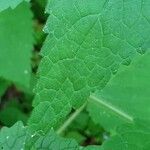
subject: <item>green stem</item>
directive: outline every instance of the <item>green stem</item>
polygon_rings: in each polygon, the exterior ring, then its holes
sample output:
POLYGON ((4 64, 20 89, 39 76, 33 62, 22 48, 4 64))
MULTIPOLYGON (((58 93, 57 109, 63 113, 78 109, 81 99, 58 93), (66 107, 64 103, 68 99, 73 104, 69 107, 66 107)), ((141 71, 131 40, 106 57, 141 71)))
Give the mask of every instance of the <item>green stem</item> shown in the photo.
POLYGON ((71 115, 65 122, 57 131, 57 134, 61 134, 62 132, 66 130, 66 129, 75 119, 83 110, 86 106, 87 104, 87 102, 85 103, 71 115))
MULTIPOLYGON (((120 117, 128 122, 133 123, 133 118, 129 115, 118 108, 114 106, 106 101, 102 99, 100 99, 93 95, 90 95, 89 100, 90 102, 94 103, 94 102, 98 104, 99 106, 104 108, 120 117)), ((87 103, 87 102, 85 103, 70 116, 61 127, 57 130, 57 134, 61 134, 62 132, 66 130, 66 129, 75 119, 81 112, 86 107, 87 103)))

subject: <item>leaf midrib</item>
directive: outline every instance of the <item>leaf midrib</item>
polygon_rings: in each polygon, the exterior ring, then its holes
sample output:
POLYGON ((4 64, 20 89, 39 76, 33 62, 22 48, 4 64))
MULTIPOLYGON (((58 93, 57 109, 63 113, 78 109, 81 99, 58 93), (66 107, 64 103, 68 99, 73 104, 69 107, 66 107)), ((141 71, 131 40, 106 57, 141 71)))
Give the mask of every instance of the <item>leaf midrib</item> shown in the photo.
POLYGON ((107 102, 105 102, 107 101, 101 98, 99 98, 94 95, 90 95, 89 100, 93 103, 94 102, 98 104, 100 104, 98 105, 110 111, 115 114, 119 117, 126 121, 126 122, 133 123, 134 121, 133 117, 120 109, 113 105, 107 102))

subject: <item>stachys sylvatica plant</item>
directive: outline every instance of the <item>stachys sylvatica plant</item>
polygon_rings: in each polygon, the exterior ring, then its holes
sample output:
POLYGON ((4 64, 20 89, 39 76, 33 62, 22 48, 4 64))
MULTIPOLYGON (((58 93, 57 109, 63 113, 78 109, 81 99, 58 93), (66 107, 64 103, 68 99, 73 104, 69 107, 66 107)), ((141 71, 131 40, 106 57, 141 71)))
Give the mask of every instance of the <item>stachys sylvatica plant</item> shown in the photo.
MULTIPOLYGON (((43 44, 39 55, 42 57, 36 75, 36 83, 33 89, 34 93, 33 105, 33 110, 26 124, 19 121, 10 127, 3 127, 0 132, 0 149, 5 150, 97 150, 150 150, 150 51, 150 0, 49 0, 45 9, 48 17, 43 29, 46 35, 46 39, 43 44), (101 126, 109 135, 100 143, 96 145, 86 146, 81 145, 72 137, 64 139, 63 134, 83 111, 87 112, 89 116, 95 124, 101 126)), ((0 95, 2 95, 7 87, 12 83, 20 87, 25 91, 30 91, 32 77, 31 62, 32 50, 35 43, 33 25, 33 15, 31 9, 32 2, 20 0, 8 1, 10 0, 0 0, 0 78, 0 95)), ((80 122, 84 122, 85 119, 83 114, 80 122)))

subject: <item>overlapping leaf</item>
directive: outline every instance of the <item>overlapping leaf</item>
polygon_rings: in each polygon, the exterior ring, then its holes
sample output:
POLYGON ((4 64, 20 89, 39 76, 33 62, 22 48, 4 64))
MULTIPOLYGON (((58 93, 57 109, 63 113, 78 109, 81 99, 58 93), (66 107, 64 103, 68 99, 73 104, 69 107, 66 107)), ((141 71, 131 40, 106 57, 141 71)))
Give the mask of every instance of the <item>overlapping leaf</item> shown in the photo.
POLYGON ((150 132, 149 123, 146 122, 142 120, 138 120, 138 122, 142 122, 134 125, 128 124, 123 125, 118 127, 116 133, 117 131, 117 134, 109 139, 109 140, 105 142, 102 148, 104 148, 101 150, 111 150, 109 149, 116 150, 149 150, 150 148, 150 132))
POLYGON ((10 128, 5 127, 1 129, 0 134, 0 149, 3 150, 23 150, 25 146, 26 134, 26 130, 22 123, 23 122, 17 122, 15 125, 10 128))
POLYGON ((128 0, 124 1, 120 0, 92 0, 51 0, 47 8, 47 12, 50 14, 44 31, 48 33, 48 35, 42 50, 42 54, 43 58, 39 70, 39 79, 36 90, 36 96, 34 102, 35 109, 30 119, 29 124, 34 126, 34 130, 39 129, 46 130, 50 127, 56 125, 60 119, 65 117, 70 111, 72 107, 76 108, 85 102, 92 92, 103 89, 113 74, 115 74, 121 63, 123 64, 129 65, 134 56, 135 56, 139 53, 144 53, 150 46, 149 38, 150 28, 150 1, 146 0, 140 1, 141 0, 132 1, 128 0), (36 121, 40 119, 40 123, 36 121))
MULTIPOLYGON (((45 30, 49 34, 42 51, 43 58, 39 70, 39 80, 36 89, 36 97, 34 101, 35 108, 29 122, 29 130, 23 126, 21 122, 16 123, 12 128, 2 128, 0 135, 0 149, 48 149, 53 150, 71 149, 75 150, 82 149, 122 150, 149 150, 150 146, 150 140, 149 117, 150 113, 149 104, 149 81, 150 53, 140 57, 137 52, 143 53, 150 48, 150 41, 149 37, 150 31, 150 0, 145 0, 141 1, 119 0, 62 0, 51 0, 47 8, 47 10, 50 14, 45 30), (88 109, 93 119, 109 130, 119 125, 113 136, 100 147, 98 146, 86 147, 88 148, 80 147, 74 140, 59 138, 50 127, 55 127, 70 111, 72 107, 77 108, 89 98, 93 100, 88 104, 88 109), (121 67, 118 73, 116 73, 121 64, 129 65, 131 61, 136 55, 136 58, 129 67, 121 67), (141 119, 147 119, 146 124, 143 120, 133 121, 137 117, 141 119), (126 122, 130 122, 130 124, 120 125, 126 122), (41 131, 43 134, 36 134, 41 131), (112 80, 106 85, 110 79, 112 80), (47 131, 46 135, 43 131, 47 131), (92 94, 96 91, 96 94, 92 94)), ((6 37, 10 38, 8 42, 1 40, 0 50, 4 56, 8 53, 8 49, 15 49, 18 55, 21 55, 19 45, 25 44, 24 42, 20 44, 13 41, 13 36, 9 33, 14 30, 17 36, 25 42, 32 43, 32 38, 25 37, 21 29, 25 30, 28 22, 28 30, 31 27, 28 19, 20 24, 22 28, 16 27, 11 24, 15 19, 14 25, 18 19, 20 20, 28 14, 31 22, 31 15, 25 3, 16 8, 13 12, 12 10, 3 11, 0 16, 6 16, 0 18, 0 26, 4 27, 3 24, 13 27, 1 29, 4 33, 0 32, 0 38, 5 33, 6 37), (29 13, 19 13, 23 10, 29 13), (16 18, 8 17, 15 15, 16 18), (5 20, 6 17, 10 19, 5 20)), ((26 53, 28 60, 22 61, 22 56, 16 62, 16 58, 10 64, 9 59, 5 66, 1 61, 7 58, 0 55, 0 75, 5 77, 10 80, 26 86, 29 80, 29 63, 30 53, 26 53), (2 72, 3 68, 8 68, 9 65, 14 65, 16 70, 19 75, 14 74, 16 71, 10 71, 15 68, 10 66, 9 71, 2 72), (27 62, 25 69, 22 64, 22 70, 19 70, 19 62, 27 62), (20 76, 24 73, 26 77, 20 76)), ((15 58, 10 50, 8 58, 15 58)), ((32 45, 25 45, 24 48, 30 49, 32 45)))
POLYGON ((77 143, 73 140, 68 140, 70 139, 64 140, 66 139, 61 138, 54 133, 54 131, 50 131, 47 135, 43 136, 40 137, 35 143, 33 147, 36 149, 38 149, 45 150, 43 149, 52 150, 61 150, 65 149, 72 150, 79 150, 79 147, 77 143))
POLYGON ((70 150, 110 150, 110 148, 116 150, 149 150, 150 144, 149 142, 150 138, 150 129, 146 121, 140 120, 141 121, 137 121, 142 123, 140 123, 132 124, 134 125, 128 124, 122 125, 117 128, 115 135, 109 138, 109 140, 105 142, 102 146, 96 146, 80 147, 74 140, 61 138, 57 135, 55 134, 53 130, 51 130, 45 135, 40 134, 36 132, 32 135, 28 130, 26 126, 25 128, 21 122, 17 122, 13 127, 9 128, 2 128, 1 132, 0 133, 0 149, 10 150, 10 149, 14 150, 18 149, 27 150, 33 150, 37 149, 44 150, 61 150, 65 149, 70 150))
POLYGON ((133 122, 134 118, 138 118, 142 119, 149 120, 150 112, 150 81, 149 83, 150 75, 150 53, 148 53, 143 56, 140 56, 136 58, 132 64, 128 67, 124 67, 120 68, 120 71, 112 79, 104 89, 92 96, 93 100, 89 101, 88 109, 93 119, 98 123, 99 123, 108 130, 113 128, 117 125, 122 124, 126 122, 133 122))
POLYGON ((59 137, 53 132, 55 131, 50 131, 49 133, 45 135, 40 135, 39 133, 38 137, 30 147, 26 147, 27 144, 28 146, 29 139, 31 143, 33 137, 37 134, 36 132, 33 136, 28 130, 27 127, 23 127, 25 126, 21 123, 23 122, 18 122, 10 128, 5 128, 7 127, 2 128, 0 134, 0 149, 7 150, 17 150, 34 149, 38 149, 45 150, 43 149, 52 150, 63 150, 61 149, 75 150, 79 149, 79 147, 77 143, 73 140, 67 139, 68 140, 59 137))

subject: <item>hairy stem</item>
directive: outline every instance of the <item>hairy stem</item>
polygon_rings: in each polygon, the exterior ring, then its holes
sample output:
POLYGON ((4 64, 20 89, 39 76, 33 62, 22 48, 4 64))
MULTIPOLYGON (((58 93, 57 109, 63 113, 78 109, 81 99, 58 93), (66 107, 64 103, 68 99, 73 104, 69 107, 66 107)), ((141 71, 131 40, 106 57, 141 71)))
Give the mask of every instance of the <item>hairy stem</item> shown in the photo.
POLYGON ((71 115, 64 123, 57 131, 57 134, 61 134, 62 132, 66 130, 66 129, 75 119, 79 114, 83 111, 87 104, 87 102, 85 103, 71 115))
MULTIPOLYGON (((133 118, 129 115, 118 108, 114 106, 111 104, 110 104, 104 100, 100 99, 93 95, 90 95, 90 96, 88 100, 93 103, 94 102, 96 102, 100 107, 104 107, 106 109, 115 114, 128 122, 132 123, 133 122, 133 118)), ((75 119, 81 112, 86 106, 88 101, 85 103, 70 116, 61 127, 57 130, 57 134, 61 134, 62 132, 66 130, 66 129, 75 119)))

